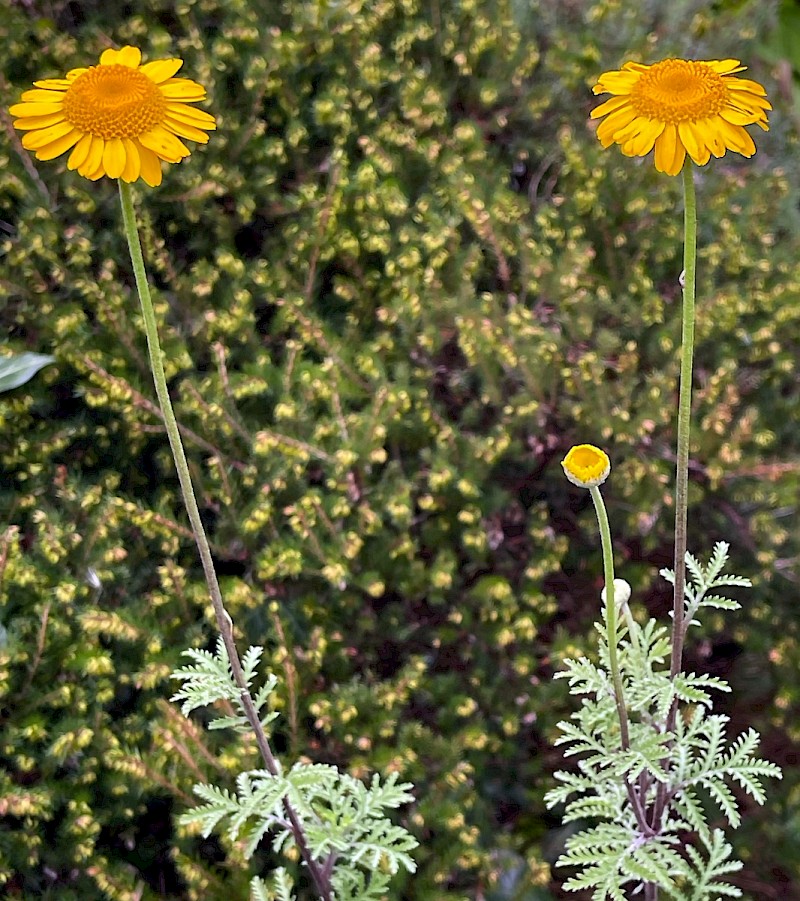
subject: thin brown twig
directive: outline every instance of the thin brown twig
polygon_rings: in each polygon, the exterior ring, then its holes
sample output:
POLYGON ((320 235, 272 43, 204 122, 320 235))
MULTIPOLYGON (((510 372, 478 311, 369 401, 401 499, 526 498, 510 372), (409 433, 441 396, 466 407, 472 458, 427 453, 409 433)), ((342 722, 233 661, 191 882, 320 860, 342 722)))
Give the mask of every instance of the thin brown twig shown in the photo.
MULTIPOLYGON (((80 359, 85 366, 103 379, 114 385, 122 388, 130 394, 134 406, 155 416, 163 422, 164 416, 159 406, 151 401, 134 388, 129 382, 122 378, 112 375, 88 356, 84 355, 80 359)), ((245 462, 225 457, 222 452, 185 425, 179 423, 178 427, 182 435, 222 463, 227 459, 229 464, 239 469, 245 469, 245 462)))
MULTIPOLYGON (((190 623, 192 619, 186 597, 176 572, 176 566, 174 562, 170 557, 165 560, 164 566, 172 582, 172 590, 174 595, 178 598, 185 623, 190 623)), ((190 538, 194 537, 189 530, 185 530, 190 532, 190 538)))
POLYGON ((211 345, 217 360, 218 372, 224 393, 233 408, 235 415, 231 415, 228 411, 223 411, 226 419, 231 427, 251 446, 253 438, 246 428, 239 415, 236 405, 236 401, 231 388, 225 353, 226 349, 222 343, 218 341, 211 345))
POLYGON ((305 531, 304 538, 308 540, 311 550, 317 558, 323 565, 327 564, 328 559, 325 553, 315 535, 313 529, 309 523, 306 513, 303 509, 295 505, 285 511, 291 515, 295 516, 305 531))
POLYGON ((24 697, 32 684, 36 673, 42 660, 45 646, 46 634, 51 606, 51 602, 47 600, 40 618, 40 624, 37 636, 37 641, 35 653, 27 674, 25 683, 18 693, 20 697, 24 697))
POLYGON ((153 522, 162 526, 169 531, 171 535, 178 534, 184 537, 194 539, 194 534, 191 530, 169 518, 153 511, 151 515, 153 522))
MULTIPOLYGON (((192 382, 186 382, 186 389, 192 397, 195 402, 206 415, 206 421, 209 421, 213 415, 211 407, 196 388, 192 382)), ((232 496, 231 489, 221 454, 217 453, 215 456, 219 464, 218 471, 223 485, 223 489, 229 502, 232 496)))
POLYGON ((159 708, 173 728, 177 728, 193 742, 198 751, 207 762, 223 775, 227 772, 217 759, 208 749, 202 739, 202 734, 196 727, 193 721, 179 713, 173 705, 160 699, 157 703, 159 708))
POLYGON ((338 166, 334 165, 330 170, 330 175, 323 205, 319 220, 316 237, 309 262, 305 285, 304 295, 307 302, 311 302, 318 263, 322 248, 323 239, 333 208, 333 200, 335 189, 338 183, 340 171, 338 166))
POLYGON ((766 463, 732 470, 726 473, 723 477, 723 481, 730 481, 740 478, 752 477, 774 481, 786 474, 797 473, 800 469, 800 461, 766 463))
MULTIPOLYGON (((332 347, 325 336, 322 327, 313 321, 301 311, 297 304, 291 304, 292 315, 297 319, 304 328, 311 339, 320 346, 327 356, 334 361, 341 370, 359 387, 365 391, 369 391, 371 387, 353 368, 348 365, 332 347)), ((289 306, 284 299, 277 299, 275 305, 284 307, 289 306)))
POLYGON ((204 774, 197 764, 194 757, 184 743, 180 741, 172 730, 160 728, 154 731, 155 736, 160 736, 162 744, 171 751, 177 753, 184 761, 194 775, 194 778, 201 782, 205 779, 204 774))
POLYGON ((278 444, 282 444, 302 451, 310 456, 321 460, 328 463, 334 463, 335 459, 324 451, 309 444, 299 439, 294 438, 270 429, 262 428, 256 436, 257 441, 261 437, 266 437, 278 444))
POLYGON ((125 755, 123 759, 127 762, 128 767, 138 771, 147 778, 147 780, 159 785, 171 794, 179 796, 187 806, 191 806, 194 802, 193 798, 175 785, 174 781, 166 778, 157 770, 151 767, 140 757, 133 755, 125 755))
POLYGON ((110 322, 115 336, 126 349, 135 362, 140 373, 149 373, 149 367, 137 344, 139 336, 131 327, 131 321, 123 317, 121 322, 116 312, 109 304, 103 304, 103 315, 110 322))

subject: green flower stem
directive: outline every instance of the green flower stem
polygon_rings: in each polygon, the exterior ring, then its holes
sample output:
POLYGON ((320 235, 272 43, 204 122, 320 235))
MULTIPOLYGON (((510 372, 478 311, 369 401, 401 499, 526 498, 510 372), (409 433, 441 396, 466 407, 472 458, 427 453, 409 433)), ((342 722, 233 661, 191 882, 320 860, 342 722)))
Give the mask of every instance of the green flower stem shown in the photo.
MULTIPOLYGON (((610 529, 606 509, 599 487, 595 486, 589 488, 595 509, 599 527, 603 557, 605 589, 605 616, 608 642, 609 665, 620 728, 620 741, 623 751, 627 751, 630 746, 628 718, 618 654, 618 620, 614 587, 614 575, 613 552, 610 529)), ((624 778, 625 787, 638 824, 643 834, 649 836, 653 834, 647 823, 642 797, 636 793, 632 785, 624 778)))
POLYGON ((614 586, 614 575, 613 552, 610 530, 606 509, 599 487, 594 486, 589 488, 595 508, 600 532, 603 560, 606 599, 605 614, 608 641, 609 662, 621 733, 621 746, 625 751, 630 747, 628 718, 624 698, 624 692, 618 657, 617 632, 617 613, 614 586))
POLYGON ((693 165, 688 156, 682 170, 684 191, 684 273, 682 319, 682 341, 678 421, 675 504, 674 581, 671 670, 673 680, 682 669, 682 661, 684 638, 684 600, 687 542, 688 477, 691 412, 691 398, 695 321, 695 287, 696 275, 697 215, 693 165))
MULTIPOLYGON (((685 634, 685 585, 687 541, 688 473, 691 415, 691 394, 694 346, 697 237, 697 215, 693 165, 688 156, 682 171, 684 191, 684 258, 681 361, 678 418, 675 506, 673 618, 671 641, 671 676, 673 681, 681 671, 685 634)), ((650 818, 651 828, 658 832, 667 802, 666 783, 659 783, 650 818)), ((670 733, 674 730, 678 707, 676 697, 669 710, 665 730, 670 733)), ((656 889, 654 901, 659 897, 656 889)))
MULTIPOLYGON (((277 776, 279 769, 247 686, 234 638, 232 620, 225 608, 208 541, 203 527, 177 422, 169 396, 164 368, 155 312, 153 306, 136 221, 130 184, 118 179, 125 234, 127 239, 146 332, 149 356, 155 387, 177 471, 184 502, 197 545, 217 624, 225 646, 233 676, 240 691, 243 707, 254 732, 260 753, 269 772, 277 776)), ((284 805, 298 847, 315 883, 321 899, 328 901, 333 897, 330 882, 311 855, 301 823, 287 799, 284 805)))

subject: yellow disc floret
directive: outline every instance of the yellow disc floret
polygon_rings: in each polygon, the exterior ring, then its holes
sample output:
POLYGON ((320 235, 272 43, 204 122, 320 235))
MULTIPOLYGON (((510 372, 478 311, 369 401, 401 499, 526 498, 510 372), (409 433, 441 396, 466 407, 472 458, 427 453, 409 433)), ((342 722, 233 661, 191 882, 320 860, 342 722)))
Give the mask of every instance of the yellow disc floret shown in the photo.
POLYGON ((139 70, 120 65, 92 67, 77 77, 65 93, 63 104, 64 119, 80 130, 109 140, 113 138, 134 138, 152 129, 163 122, 166 110, 166 100, 156 85, 139 70))
POLYGON ((666 122, 698 121, 719 114, 728 103, 728 92, 723 77, 703 62, 669 59, 654 65, 644 72, 631 91, 631 103, 638 114, 650 119, 662 119, 666 122))

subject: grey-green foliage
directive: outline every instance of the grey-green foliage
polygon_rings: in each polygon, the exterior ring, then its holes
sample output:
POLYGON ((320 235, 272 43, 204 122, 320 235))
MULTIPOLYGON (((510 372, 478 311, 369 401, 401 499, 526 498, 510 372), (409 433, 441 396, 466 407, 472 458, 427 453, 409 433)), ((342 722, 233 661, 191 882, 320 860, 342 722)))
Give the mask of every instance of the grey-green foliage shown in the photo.
MULTIPOLYGON (((183 824, 200 824, 205 837, 224 821, 231 841, 243 840, 245 857, 250 857, 264 837, 271 832, 273 850, 282 851, 296 843, 286 812, 287 800, 300 820, 311 855, 329 873, 335 898, 341 901, 369 901, 383 897, 391 879, 401 867, 412 873, 417 868, 410 852, 419 844, 407 830, 391 822, 385 813, 413 800, 410 783, 398 783, 395 772, 383 781, 375 774, 369 786, 327 764, 297 763, 288 771, 251 770, 238 774, 235 791, 211 784, 195 784, 194 791, 204 802, 180 818, 183 824)), ((180 701, 184 716, 196 708, 225 700, 240 711, 238 715, 214 716, 208 729, 230 727, 242 732, 249 729, 240 693, 234 680, 221 638, 214 653, 195 649, 184 653, 195 662, 174 672, 172 677, 184 683, 171 700, 180 701)), ((288 901, 293 886, 287 873, 280 869, 274 873, 271 887, 256 878, 250 885, 255 900, 288 901)), ((270 673, 253 698, 259 715, 267 707, 278 680, 270 673)), ((248 687, 252 684, 263 649, 252 646, 241 660, 248 687)), ((265 728, 278 716, 272 711, 260 719, 265 728)))
MULTIPOLYGON (((208 725, 208 729, 232 728, 240 732, 251 732, 252 728, 241 705, 241 693, 232 676, 223 641, 219 636, 215 654, 199 649, 189 649, 183 654, 197 662, 173 673, 173 678, 183 680, 183 687, 172 697, 172 701, 182 701, 181 712, 186 716, 194 709, 224 700, 240 708, 242 714, 229 716, 215 716, 208 725)), ((252 646, 242 659, 242 667, 246 685, 250 688, 263 651, 262 647, 252 646)), ((267 703, 277 684, 277 679, 270 673, 252 700, 256 710, 259 714, 267 703)), ((264 729, 277 717, 277 713, 272 712, 260 719, 264 729)))
MULTIPOLYGON (((734 829, 740 824, 737 800, 730 787, 735 783, 761 805, 764 800, 761 779, 781 776, 779 768, 754 756, 760 736, 752 729, 730 742, 725 735, 728 717, 712 713, 711 689, 729 691, 727 684, 718 678, 681 672, 673 680, 670 676, 671 630, 651 619, 641 626, 625 608, 616 636, 609 636, 605 622, 597 624, 601 636, 599 666, 585 658, 566 661, 566 670, 557 675, 569 680, 571 693, 583 697, 581 708, 560 726, 563 733, 557 743, 566 746, 566 756, 580 755, 576 772, 556 772, 560 786, 547 793, 548 806, 565 804, 564 821, 599 821, 570 838, 557 865, 575 867, 579 871, 564 884, 567 890, 593 889, 592 901, 625 901, 625 889, 654 883, 668 898, 689 901, 741 896, 739 889, 725 881, 724 876, 741 868, 721 830, 709 827, 709 818, 722 813, 734 829), (629 748, 623 751, 608 658, 609 641, 617 642, 630 730, 629 748), (630 801, 631 792, 643 799, 648 822, 638 822, 630 801), (672 704, 679 704, 674 728, 668 730, 672 704), (652 815, 661 796, 664 810, 656 823, 652 815), (686 832, 697 835, 697 845, 686 845, 686 832)), ((685 593, 685 628, 694 623, 702 607, 735 609, 740 605, 716 592, 726 586, 750 586, 749 580, 723 573, 729 545, 719 542, 707 566, 687 553, 688 582, 685 593)), ((672 571, 661 571, 669 581, 675 581, 672 571)))
POLYGON ((293 881, 284 868, 279 868, 273 873, 270 885, 258 877, 254 877, 251 883, 251 901, 290 901, 294 898, 293 891, 293 881))

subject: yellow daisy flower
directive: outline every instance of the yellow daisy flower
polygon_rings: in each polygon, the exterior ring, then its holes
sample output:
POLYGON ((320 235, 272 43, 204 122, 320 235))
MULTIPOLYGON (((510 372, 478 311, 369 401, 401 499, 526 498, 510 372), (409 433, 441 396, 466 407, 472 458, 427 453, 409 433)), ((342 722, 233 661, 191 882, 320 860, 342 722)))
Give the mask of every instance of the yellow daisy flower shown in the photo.
POLYGON ((687 153, 696 164, 705 166, 712 154, 719 159, 730 149, 748 158, 756 152, 755 144, 744 126, 755 124, 768 131, 767 111, 772 109, 763 86, 751 80, 733 77, 746 68, 734 59, 702 61, 668 59, 650 66, 632 62, 625 63, 622 69, 604 73, 593 88, 595 94, 609 93, 615 95, 592 111, 591 118, 605 117, 598 127, 597 136, 605 148, 616 142, 627 156, 646 156, 655 146, 655 167, 668 175, 677 175, 681 170, 687 153))
POLYGON ((580 487, 589 488, 598 486, 604 482, 610 473, 610 460, 604 451, 592 445, 585 444, 572 447, 562 462, 562 466, 566 476, 572 483, 580 487))
POLYGON ((210 114, 188 105, 206 99, 205 88, 190 79, 174 77, 184 62, 177 58, 158 60, 141 65, 141 50, 131 46, 103 51, 98 66, 73 69, 64 77, 34 81, 35 89, 24 92, 19 103, 10 108, 15 127, 26 132, 21 143, 41 160, 53 159, 72 149, 66 166, 93 181, 105 176, 134 183, 140 176, 149 186, 158 186, 162 181, 161 160, 174 164, 190 154, 181 137, 204 144, 209 141, 206 132, 216 128, 215 120, 210 114))

